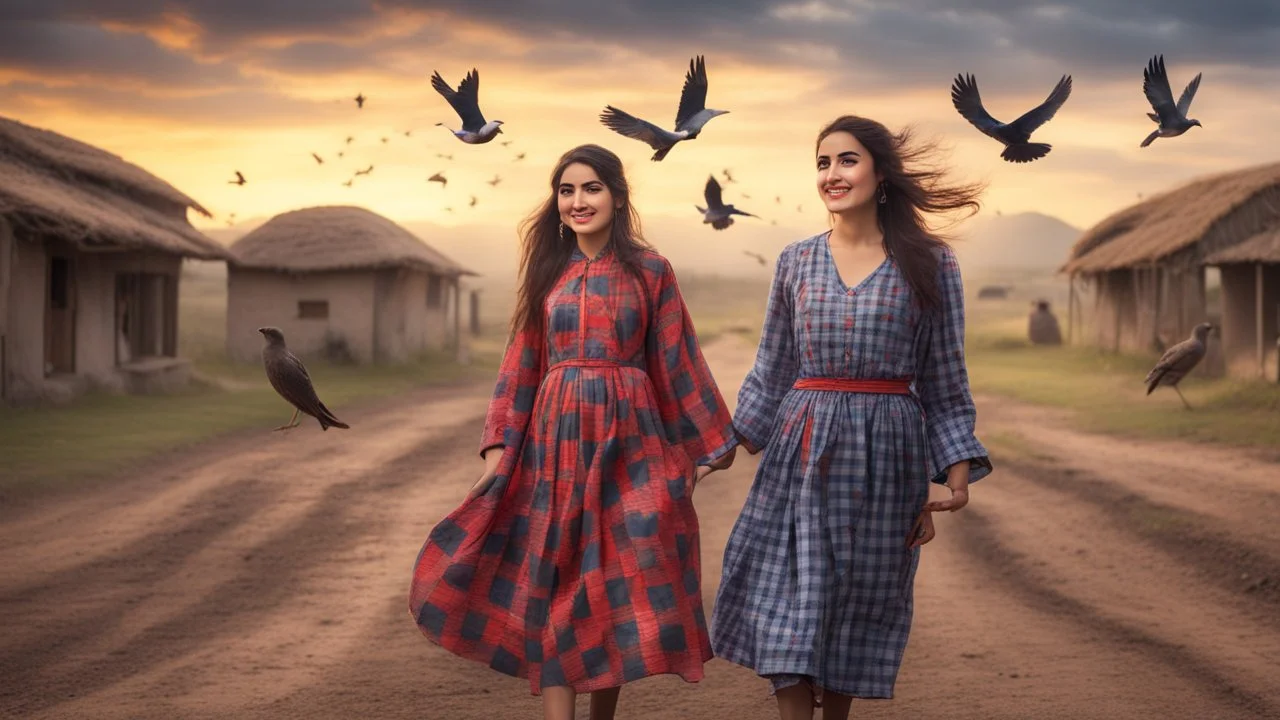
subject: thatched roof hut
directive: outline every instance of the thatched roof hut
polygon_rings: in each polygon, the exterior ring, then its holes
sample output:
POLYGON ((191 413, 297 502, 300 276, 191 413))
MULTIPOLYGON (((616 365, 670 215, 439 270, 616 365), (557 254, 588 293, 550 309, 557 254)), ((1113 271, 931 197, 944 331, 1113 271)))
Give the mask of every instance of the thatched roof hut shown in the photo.
POLYGON ((476 275, 434 249, 395 222, 363 208, 352 206, 322 206, 282 213, 244 236, 232 246, 232 264, 240 267, 296 273, 387 268, 416 268, 447 276, 476 275))
POLYGON ((1215 252, 1206 258, 1206 264, 1218 266, 1221 276, 1222 326, 1221 336, 1227 367, 1237 375, 1249 377, 1262 377, 1280 382, 1280 275, 1280 209, 1277 209, 1277 221, 1275 226, 1258 233, 1238 244, 1215 252))
POLYGON ((290 347, 300 354, 367 362, 404 362, 429 349, 461 348, 461 276, 476 275, 388 219, 363 208, 347 206, 325 206, 286 212, 273 218, 232 245, 228 274, 227 350, 232 360, 256 362, 262 341, 255 328, 265 325, 280 327, 290 347))
MULTIPOLYGON (((1201 178, 1116 212, 1086 231, 1076 243, 1061 270, 1071 275, 1068 336, 1073 336, 1077 320, 1083 314, 1076 306, 1076 277, 1080 276, 1094 288, 1093 328, 1099 345, 1139 351, 1158 350, 1187 336, 1201 320, 1221 321, 1220 312, 1210 307, 1206 285, 1205 267, 1238 253, 1240 257, 1268 248, 1267 233, 1280 225, 1280 161, 1201 178)), ((1209 357, 1202 364, 1203 372, 1218 373, 1225 369, 1215 347, 1211 347, 1209 357)))
POLYGON ((226 248, 200 233, 187 221, 187 208, 209 217, 210 213, 201 205, 161 179, 111 153, 51 131, 36 128, 0 116, 0 216, 4 216, 17 233, 64 240, 83 250, 110 248, 157 250, 186 257, 205 259, 228 259, 226 248))

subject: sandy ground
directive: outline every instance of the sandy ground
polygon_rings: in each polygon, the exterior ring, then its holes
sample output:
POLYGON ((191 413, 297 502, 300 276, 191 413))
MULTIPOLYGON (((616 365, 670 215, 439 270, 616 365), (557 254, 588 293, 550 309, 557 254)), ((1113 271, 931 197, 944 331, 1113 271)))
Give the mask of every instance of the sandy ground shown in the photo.
MULTIPOLYGON (((458 503, 482 468, 475 452, 490 385, 421 392, 385 407, 343 416, 354 429, 321 433, 312 422, 288 434, 264 432, 239 435, 81 492, 56 496, 0 514, 0 715, 32 718, 540 718, 540 705, 523 682, 455 658, 424 640, 408 616, 406 594, 410 568, 431 526, 458 503)), ((1051 412, 994 398, 980 398, 980 435, 992 435, 997 473, 973 486, 969 508, 937 518, 940 536, 925 549, 917 585, 916 621, 894 700, 855 703, 855 718, 1280 718, 1280 466, 1265 458, 1199 446, 1119 440, 1071 431, 1051 412)), ((670 677, 648 678, 624 689, 618 718, 775 718, 766 683, 745 670, 716 659, 696 687, 670 677)), ((742 453, 734 469, 710 477, 695 496, 703 528, 704 592, 710 610, 725 540, 751 482, 757 459, 742 453)), ((705 351, 731 403, 752 351, 731 337, 709 344, 705 351)))

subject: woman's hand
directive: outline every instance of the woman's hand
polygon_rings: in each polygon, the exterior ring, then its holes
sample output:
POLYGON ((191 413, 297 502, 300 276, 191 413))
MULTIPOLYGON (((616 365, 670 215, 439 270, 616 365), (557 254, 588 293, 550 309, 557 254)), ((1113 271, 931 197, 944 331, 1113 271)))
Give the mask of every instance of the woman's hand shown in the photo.
POLYGON ((485 469, 480 478, 466 496, 468 501, 483 494, 489 489, 496 477, 496 471, 502 456, 504 448, 499 446, 487 449, 483 454, 485 469))
POLYGON ((945 500, 933 501, 926 504, 925 509, 928 512, 956 511, 967 505, 968 499, 968 490, 967 484, 958 488, 947 485, 948 489, 951 490, 951 497, 945 500))
POLYGON ((918 516, 912 526, 911 531, 906 539, 908 550, 911 550, 928 543, 936 536, 936 531, 931 517, 932 513, 927 507, 918 516))
POLYGON ((748 453, 753 455, 758 453, 760 449, 756 447, 749 442, 740 434, 736 434, 739 445, 746 449, 748 453))
POLYGON ((714 471, 728 469, 733 464, 736 454, 736 446, 727 452, 715 461, 709 465, 700 465, 695 468, 694 486, 701 482, 705 477, 714 471))

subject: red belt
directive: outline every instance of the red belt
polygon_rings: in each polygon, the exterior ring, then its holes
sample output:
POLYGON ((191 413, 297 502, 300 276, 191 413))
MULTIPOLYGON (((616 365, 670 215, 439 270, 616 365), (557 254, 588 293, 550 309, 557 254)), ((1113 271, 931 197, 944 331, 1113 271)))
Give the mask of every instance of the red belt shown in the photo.
POLYGON ((812 377, 798 379, 794 384, 794 389, 848 392, 890 394, 909 394, 911 378, 887 379, 867 379, 832 377, 812 377))
POLYGON ((551 369, 562 367, 580 367, 603 368, 623 368, 644 369, 636 364, 623 362, 616 360, 597 358, 573 358, 560 361, 551 366, 551 369))

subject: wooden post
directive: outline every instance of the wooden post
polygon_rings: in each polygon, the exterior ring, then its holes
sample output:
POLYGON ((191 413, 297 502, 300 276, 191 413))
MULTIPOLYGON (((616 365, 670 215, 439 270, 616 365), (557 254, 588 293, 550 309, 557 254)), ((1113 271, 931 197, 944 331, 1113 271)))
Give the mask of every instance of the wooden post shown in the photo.
POLYGON ((1071 346, 1074 336, 1075 310, 1076 291, 1075 280, 1075 275, 1073 271, 1069 276, 1068 320, 1067 344, 1071 346))
POLYGON ((454 292, 453 296, 454 316, 454 325, 453 348, 455 351, 461 348, 461 334, 460 329, 461 325, 460 304, 460 276, 455 276, 453 280, 453 286, 454 292))
POLYGON ((1260 262, 1255 264, 1255 279, 1256 345, 1260 376, 1265 379, 1265 358, 1266 354, 1264 320, 1264 281, 1263 264, 1260 262))
POLYGON ((470 293, 470 331, 473 336, 479 336, 481 331, 479 318, 480 302, 480 290, 473 289, 470 293))

